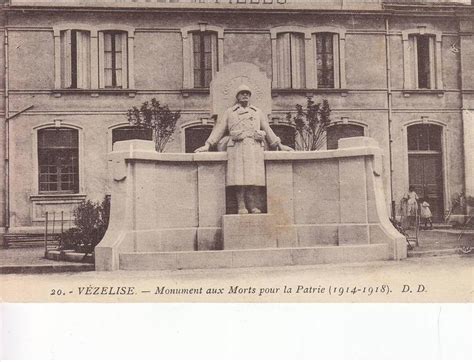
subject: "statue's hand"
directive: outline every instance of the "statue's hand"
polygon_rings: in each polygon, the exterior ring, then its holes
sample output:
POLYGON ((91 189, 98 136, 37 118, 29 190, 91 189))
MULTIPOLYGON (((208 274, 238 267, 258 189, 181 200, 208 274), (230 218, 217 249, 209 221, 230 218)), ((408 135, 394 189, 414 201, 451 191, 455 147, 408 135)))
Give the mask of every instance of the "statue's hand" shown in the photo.
POLYGON ((288 146, 281 144, 278 146, 279 150, 284 151, 294 151, 294 149, 288 146))
POLYGON ((209 151, 210 146, 207 142, 204 146, 197 148, 194 152, 194 153, 207 152, 209 151))

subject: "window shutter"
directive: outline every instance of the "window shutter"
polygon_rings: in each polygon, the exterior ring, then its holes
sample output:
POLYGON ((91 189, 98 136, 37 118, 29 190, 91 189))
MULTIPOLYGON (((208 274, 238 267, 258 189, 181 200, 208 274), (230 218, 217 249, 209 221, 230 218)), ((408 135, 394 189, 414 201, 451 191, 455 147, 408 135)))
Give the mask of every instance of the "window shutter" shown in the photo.
POLYGON ((299 34, 291 34, 291 66, 292 88, 299 89, 305 87, 305 56, 304 41, 304 37, 299 34))
POLYGON ((88 32, 82 31, 77 31, 77 53, 78 75, 77 84, 78 88, 86 89, 90 88, 90 37, 88 32))
POLYGON ((409 67, 410 68, 405 71, 409 72, 410 86, 409 88, 418 88, 418 60, 417 53, 418 55, 417 46, 417 40, 416 36, 410 36, 409 39, 410 58, 409 67))
POLYGON ((71 30, 66 30, 61 33, 61 80, 62 80, 61 84, 62 88, 71 88, 71 30))
POLYGON ((314 69, 314 84, 317 89, 318 86, 318 50, 317 39, 318 35, 317 33, 313 33, 312 35, 313 49, 314 69))
POLYGON ((121 53, 122 73, 121 77, 122 81, 121 84, 122 88, 128 88, 128 53, 127 49, 128 39, 128 32, 124 32, 120 34, 121 38, 121 48, 122 46, 121 53))
POLYGON ((105 64, 104 60, 105 56, 104 37, 104 33, 99 31, 98 35, 99 47, 98 55, 99 67, 99 88, 105 88, 105 71, 104 66, 105 64))
POLYGON ((211 40, 211 48, 212 68, 212 78, 214 79, 218 70, 219 70, 218 57, 218 53, 217 36, 214 32, 210 34, 211 40))
POLYGON ((188 56, 189 66, 188 70, 189 74, 189 79, 188 84, 185 84, 185 88, 186 86, 190 88, 195 87, 197 87, 199 83, 196 80, 196 76, 194 64, 195 63, 194 58, 195 57, 194 52, 194 44, 195 40, 194 37, 194 33, 189 33, 188 35, 189 47, 184 51, 188 52, 188 56))
POLYGON ((339 34, 335 33, 332 38, 333 52, 333 66, 334 84, 334 88, 340 88, 340 61, 339 40, 339 34))
POLYGON ((84 81, 83 77, 85 72, 83 60, 84 56, 84 47, 82 33, 81 31, 76 31, 75 33, 76 41, 76 45, 77 49, 76 53, 77 69, 77 88, 85 88, 84 85, 84 81))
POLYGON ((290 58, 290 33, 285 33, 283 34, 279 34, 277 38, 278 65, 277 75, 278 83, 278 88, 291 88, 291 80, 290 65, 291 67, 290 58))
POLYGON ((429 40, 429 55, 430 81, 429 88, 431 89, 435 89, 436 87, 436 71, 435 50, 435 37, 430 35, 429 40))

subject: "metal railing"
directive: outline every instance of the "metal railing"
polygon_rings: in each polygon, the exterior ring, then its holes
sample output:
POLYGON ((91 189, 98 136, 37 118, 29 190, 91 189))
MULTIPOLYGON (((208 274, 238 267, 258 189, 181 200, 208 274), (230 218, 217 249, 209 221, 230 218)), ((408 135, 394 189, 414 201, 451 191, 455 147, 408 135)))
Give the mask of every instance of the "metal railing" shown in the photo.
MULTIPOLYGON (((56 220, 56 212, 45 212, 45 218, 44 241, 44 251, 46 256, 48 251, 53 249, 57 249, 61 246, 60 243, 61 237, 64 232, 65 219, 64 218, 64 211, 60 211, 60 219, 56 220), (60 222, 60 230, 55 230, 57 222, 60 222), (51 223, 51 228, 49 227, 51 223)), ((69 223, 71 219, 69 216, 69 223)))

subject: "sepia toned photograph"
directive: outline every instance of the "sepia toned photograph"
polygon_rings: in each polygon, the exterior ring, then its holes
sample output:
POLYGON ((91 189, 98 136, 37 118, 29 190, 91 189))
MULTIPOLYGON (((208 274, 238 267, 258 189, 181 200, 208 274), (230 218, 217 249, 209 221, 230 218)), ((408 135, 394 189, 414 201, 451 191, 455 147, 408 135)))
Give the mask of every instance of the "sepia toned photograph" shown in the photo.
POLYGON ((474 223, 474 4, 466 0, 0 0, 0 242, 1 299, 5 302, 242 302, 379 303, 472 302, 474 223))

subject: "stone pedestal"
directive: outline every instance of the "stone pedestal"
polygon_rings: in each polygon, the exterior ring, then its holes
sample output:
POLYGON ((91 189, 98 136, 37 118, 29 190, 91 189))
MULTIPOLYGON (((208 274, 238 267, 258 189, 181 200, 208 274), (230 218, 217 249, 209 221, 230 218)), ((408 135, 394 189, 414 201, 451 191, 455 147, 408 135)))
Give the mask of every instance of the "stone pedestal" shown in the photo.
POLYGON ((275 221, 275 216, 270 214, 248 214, 244 215, 223 215, 223 246, 224 250, 251 249, 273 248, 277 247, 277 229, 275 221))

